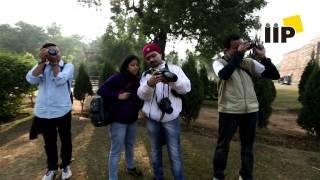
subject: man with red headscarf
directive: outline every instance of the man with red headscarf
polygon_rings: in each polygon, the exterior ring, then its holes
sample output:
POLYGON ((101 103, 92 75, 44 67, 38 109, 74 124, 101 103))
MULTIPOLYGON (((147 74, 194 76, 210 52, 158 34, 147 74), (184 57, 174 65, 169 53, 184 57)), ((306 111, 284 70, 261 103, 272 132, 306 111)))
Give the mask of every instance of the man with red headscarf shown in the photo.
POLYGON ((147 119, 147 128, 151 143, 151 150, 153 170, 155 180, 160 180, 164 179, 163 173, 162 156, 162 145, 167 144, 167 147, 172 169, 173 175, 175 180, 184 180, 180 142, 180 128, 179 115, 182 109, 182 101, 179 95, 187 94, 191 89, 190 81, 181 68, 175 65, 166 63, 162 58, 161 49, 157 44, 152 43, 144 46, 143 51, 143 55, 146 62, 150 67, 150 69, 143 73, 138 90, 137 94, 144 102, 143 111, 147 119))

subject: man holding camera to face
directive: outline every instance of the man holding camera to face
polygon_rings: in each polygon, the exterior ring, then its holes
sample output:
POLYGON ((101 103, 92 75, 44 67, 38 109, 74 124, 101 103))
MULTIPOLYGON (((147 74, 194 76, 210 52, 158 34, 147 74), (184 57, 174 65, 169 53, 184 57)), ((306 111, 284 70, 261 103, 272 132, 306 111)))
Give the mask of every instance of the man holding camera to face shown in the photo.
POLYGON ((144 46, 143 51, 144 59, 150 67, 150 69, 143 73, 138 90, 137 94, 144 102, 143 111, 147 119, 147 128, 151 144, 151 150, 154 179, 159 180, 163 180, 162 149, 162 144, 167 144, 167 147, 174 179, 179 180, 184 179, 180 143, 180 128, 179 115, 182 109, 182 99, 178 96, 188 93, 191 89, 190 81, 181 68, 175 65, 169 64, 162 60, 161 49, 157 44, 152 43, 144 46))
POLYGON ((214 74, 218 80, 218 101, 219 123, 219 135, 213 161, 214 171, 214 180, 223 180, 225 177, 224 172, 227 163, 230 141, 239 126, 239 132, 241 144, 241 168, 239 172, 239 180, 250 180, 254 179, 252 174, 253 172, 254 161, 253 148, 257 123, 259 106, 256 95, 252 78, 255 77, 261 77, 271 79, 277 79, 280 77, 278 71, 269 58, 266 58, 264 48, 245 42, 236 34, 232 34, 225 39, 224 44, 224 56, 214 60, 213 65, 214 74), (244 54, 253 47, 253 52, 257 60, 249 58, 244 58, 244 54))
POLYGON ((40 59, 39 63, 35 66, 27 73, 26 78, 29 83, 34 85, 38 85, 38 93, 34 109, 34 113, 35 115, 33 124, 30 133, 30 139, 36 138, 38 133, 42 134, 44 139, 48 168, 47 173, 43 176, 42 180, 50 180, 54 179, 57 173, 58 166, 57 137, 57 130, 61 140, 61 151, 60 155, 62 160, 60 167, 62 170, 62 179, 69 179, 72 175, 71 170, 69 165, 71 160, 72 151, 71 132, 71 118, 72 102, 70 94, 71 92, 70 88, 73 77, 74 67, 72 64, 66 63, 61 59, 61 55, 58 47, 52 43, 47 43, 42 46, 39 55, 40 59))

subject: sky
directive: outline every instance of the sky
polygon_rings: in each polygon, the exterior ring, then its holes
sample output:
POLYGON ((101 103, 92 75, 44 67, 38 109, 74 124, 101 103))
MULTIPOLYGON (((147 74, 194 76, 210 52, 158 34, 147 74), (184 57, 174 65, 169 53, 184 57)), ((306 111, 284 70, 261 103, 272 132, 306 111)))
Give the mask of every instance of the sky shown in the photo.
MULTIPOLYGON (((77 4, 77 0, 7 0, 0 2, 0 24, 9 24, 14 25, 16 22, 21 21, 43 27, 48 27, 54 22, 62 26, 62 33, 67 36, 74 34, 78 34, 84 37, 84 40, 88 42, 103 34, 105 31, 107 25, 110 21, 110 12, 107 1, 103 0, 103 7, 98 11, 94 8, 87 8, 77 4)), ((295 15, 300 15, 303 25, 304 31, 296 34, 293 38, 288 39, 287 43, 271 43, 265 44, 267 54, 273 61, 276 64, 280 63, 284 53, 286 53, 301 47, 315 37, 320 35, 320 29, 319 16, 316 15, 320 8, 320 0, 267 0, 268 5, 258 12, 255 13, 260 17, 263 29, 266 23, 283 25, 282 20, 283 18, 295 15)), ((179 42, 172 42, 168 43, 167 51, 175 50, 179 52, 179 57, 185 57, 185 50, 189 48, 193 50, 193 44, 187 42, 181 41, 179 42)), ((256 33, 262 37, 264 41, 264 33, 253 31, 252 36, 256 33)))

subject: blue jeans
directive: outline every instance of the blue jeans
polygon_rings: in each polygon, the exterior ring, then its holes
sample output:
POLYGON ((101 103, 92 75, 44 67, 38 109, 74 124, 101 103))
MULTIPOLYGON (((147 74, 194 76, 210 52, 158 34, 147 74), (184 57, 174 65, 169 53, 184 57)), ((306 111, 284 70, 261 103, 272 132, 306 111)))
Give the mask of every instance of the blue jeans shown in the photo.
POLYGON ((167 147, 168 152, 171 165, 171 169, 175 180, 184 180, 183 173, 183 166, 181 154, 180 139, 180 125, 179 118, 168 122, 163 123, 148 119, 147 124, 147 128, 148 132, 151 142, 151 151, 153 170, 155 180, 164 180, 163 173, 162 154, 162 150, 163 140, 165 140, 167 147))
POLYGON ((117 180, 118 178, 118 163, 123 147, 125 147, 125 157, 127 169, 131 169, 135 168, 134 161, 133 156, 134 158, 134 145, 136 137, 137 123, 135 122, 131 124, 124 124, 113 122, 110 127, 111 147, 110 146, 109 161, 109 180, 117 180))

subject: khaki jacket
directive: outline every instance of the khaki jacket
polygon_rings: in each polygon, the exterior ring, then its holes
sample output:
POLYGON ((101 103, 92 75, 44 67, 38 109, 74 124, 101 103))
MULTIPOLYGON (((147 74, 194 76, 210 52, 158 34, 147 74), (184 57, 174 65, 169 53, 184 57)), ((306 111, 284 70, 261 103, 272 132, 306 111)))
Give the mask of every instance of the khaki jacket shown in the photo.
MULTIPOLYGON (((239 67, 237 67, 228 80, 221 79, 214 73, 218 82, 217 89, 218 87, 218 112, 238 114, 248 113, 253 112, 257 112, 259 107, 253 83, 252 78, 247 72, 254 76, 255 74, 255 67, 253 61, 253 59, 249 58, 244 58, 241 62, 239 67), (244 71, 245 68, 248 72, 244 71)), ((229 63, 223 59, 215 59, 224 65, 226 65, 229 63)))

